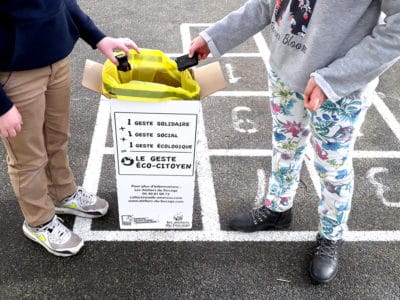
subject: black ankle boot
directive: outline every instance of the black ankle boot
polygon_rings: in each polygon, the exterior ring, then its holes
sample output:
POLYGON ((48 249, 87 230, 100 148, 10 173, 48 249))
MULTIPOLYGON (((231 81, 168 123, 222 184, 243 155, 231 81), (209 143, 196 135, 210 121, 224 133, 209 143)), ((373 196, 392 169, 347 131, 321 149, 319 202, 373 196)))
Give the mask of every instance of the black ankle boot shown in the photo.
POLYGON ((247 213, 239 215, 235 217, 231 220, 229 225, 231 229, 240 231, 251 232, 260 230, 273 229, 281 229, 289 227, 292 219, 292 210, 290 209, 284 212, 276 212, 272 211, 266 207, 262 206, 247 213))
POLYGON ((325 283, 329 282, 336 276, 338 269, 338 264, 339 254, 343 241, 341 240, 334 241, 319 236, 318 234, 317 239, 317 245, 314 250, 313 259, 311 260, 309 270, 311 278, 315 281, 319 283, 325 283))

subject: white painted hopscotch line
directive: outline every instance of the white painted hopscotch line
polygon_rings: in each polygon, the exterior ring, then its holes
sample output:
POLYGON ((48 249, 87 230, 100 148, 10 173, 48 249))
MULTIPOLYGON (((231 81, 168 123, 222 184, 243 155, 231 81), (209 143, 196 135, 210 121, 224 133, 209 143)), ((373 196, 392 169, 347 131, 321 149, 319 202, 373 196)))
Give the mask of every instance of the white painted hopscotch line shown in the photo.
MULTIPOLYGON (((247 53, 227 53, 222 56, 225 58, 230 58, 228 57, 237 58, 257 58, 262 57, 261 53, 255 53, 249 52, 247 53)), ((175 58, 184 54, 185 52, 181 53, 166 53, 167 56, 171 58, 175 58)), ((214 57, 210 54, 209 57, 210 58, 214 57)))
POLYGON ((208 145, 202 108, 199 114, 198 135, 198 139, 196 152, 197 168, 197 177, 199 190, 202 221, 204 231, 214 232, 219 230, 220 228, 219 216, 214 186, 213 177, 210 160, 210 157, 208 153, 208 145))
POLYGON ((400 125, 399 123, 385 103, 380 97, 376 94, 374 98, 373 99, 373 104, 384 120, 389 127, 396 136, 399 141, 400 141, 400 125))
MULTIPOLYGON (((267 149, 209 149, 204 124, 203 114, 201 110, 199 118, 197 157, 197 173, 203 230, 147 230, 143 231, 137 230, 95 231, 91 230, 92 220, 76 217, 73 229, 86 241, 170 241, 202 241, 225 242, 232 241, 243 242, 254 241, 267 242, 271 241, 278 242, 298 242, 315 240, 316 231, 269 231, 249 233, 234 232, 221 230, 210 159, 211 156, 229 156, 233 157, 248 156, 271 156, 272 151, 267 149)), ((110 108, 107 100, 101 100, 94 129, 87 168, 85 173, 83 186, 90 191, 96 193, 98 189, 102 163, 104 155, 114 155, 114 147, 106 147, 106 134, 110 118, 110 108)), ((400 231, 348 231, 344 237, 347 241, 400 241, 400 231)), ((223 57, 262 57, 265 66, 269 69, 269 51, 266 41, 259 32, 254 37, 259 53, 228 53, 223 57)), ((400 141, 400 125, 382 100, 377 97, 374 102, 377 109, 396 136, 400 141)), ((400 151, 355 151, 354 158, 400 158, 400 151)), ((267 97, 271 95, 268 91, 223 91, 212 95, 219 97, 267 97)), ((190 27, 206 27, 210 25, 206 23, 193 24, 185 23, 180 26, 183 46, 183 53, 187 53, 191 39, 190 27)), ((318 192, 319 181, 312 164, 312 160, 307 155, 305 162, 315 187, 318 192)), ((264 184, 264 173, 258 172, 259 184, 264 184)), ((256 201, 265 191, 259 188, 256 201)), ((170 54, 172 58, 182 54, 170 54)))
POLYGON ((267 70, 270 70, 269 57, 270 59, 270 51, 266 42, 264 38, 261 33, 257 33, 254 37, 255 41, 260 53, 262 54, 262 58, 267 70))
POLYGON ((257 171, 258 185, 256 197, 255 196, 253 207, 255 209, 263 205, 266 195, 266 191, 267 183, 265 171, 262 169, 258 169, 257 171))
POLYGON ((271 96, 271 92, 269 91, 220 91, 213 94, 212 97, 269 97, 271 96))
MULTIPOLYGON (((147 241, 158 242, 185 242, 189 241, 194 242, 298 242, 315 241, 316 231, 268 231, 248 233, 225 231, 157 231, 147 230, 145 231, 89 231, 81 235, 85 241, 127 242, 147 241)), ((344 234, 344 240, 351 242, 373 241, 374 242, 385 242, 400 241, 400 236, 399 231, 349 231, 344 234)))
MULTIPOLYGON (((264 149, 209 149, 209 156, 232 156, 243 157, 245 156, 254 157, 272 156, 272 150, 264 149)), ((375 158, 379 159, 390 158, 396 159, 400 158, 400 151, 360 151, 358 150, 353 152, 353 158, 375 158)))
MULTIPOLYGON (((107 151, 105 146, 107 133, 110 117, 110 106, 108 100, 100 100, 96 121, 91 144, 87 166, 84 177, 83 186, 84 188, 93 193, 97 194, 99 181, 101 173, 101 169, 104 155, 107 151)), ((86 233, 91 231, 91 219, 76 217, 73 228, 74 232, 83 237, 86 233)))

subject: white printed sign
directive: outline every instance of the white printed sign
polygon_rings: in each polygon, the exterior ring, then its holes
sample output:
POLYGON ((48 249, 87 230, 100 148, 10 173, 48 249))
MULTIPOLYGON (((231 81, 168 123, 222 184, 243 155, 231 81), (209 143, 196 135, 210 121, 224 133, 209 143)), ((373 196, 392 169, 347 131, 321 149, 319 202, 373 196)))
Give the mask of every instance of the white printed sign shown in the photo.
POLYGON ((192 223, 195 171, 195 158, 197 123, 200 106, 200 101, 171 101, 154 103, 122 101, 111 99, 111 110, 115 155, 116 176, 120 225, 120 229, 191 229, 192 223))

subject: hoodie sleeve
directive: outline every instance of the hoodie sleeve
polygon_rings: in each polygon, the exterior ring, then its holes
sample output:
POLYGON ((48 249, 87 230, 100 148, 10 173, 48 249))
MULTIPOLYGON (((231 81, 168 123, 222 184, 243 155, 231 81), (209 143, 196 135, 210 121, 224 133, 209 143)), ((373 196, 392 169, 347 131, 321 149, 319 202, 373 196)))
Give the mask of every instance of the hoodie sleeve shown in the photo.
POLYGON ((200 34, 206 41, 214 57, 218 57, 222 55, 245 41, 252 36, 270 24, 274 7, 269 0, 248 0, 242 7, 237 10, 232 12, 202 32, 200 34))
POLYGON ((316 71, 311 74, 315 79, 318 84, 329 98, 336 101, 357 91, 366 86, 394 64, 400 57, 400 8, 399 1, 395 0, 382 0, 381 8, 386 15, 385 22, 376 26, 373 30, 371 35, 365 37, 360 43, 355 46, 344 56, 336 60, 326 67, 316 71))
POLYGON ((13 105, 12 101, 8 98, 0 84, 0 116, 1 116, 10 110, 13 105))
POLYGON ((80 8, 75 0, 64 0, 68 10, 73 20, 79 31, 81 38, 86 42, 95 50, 98 42, 106 36, 94 23, 80 8))

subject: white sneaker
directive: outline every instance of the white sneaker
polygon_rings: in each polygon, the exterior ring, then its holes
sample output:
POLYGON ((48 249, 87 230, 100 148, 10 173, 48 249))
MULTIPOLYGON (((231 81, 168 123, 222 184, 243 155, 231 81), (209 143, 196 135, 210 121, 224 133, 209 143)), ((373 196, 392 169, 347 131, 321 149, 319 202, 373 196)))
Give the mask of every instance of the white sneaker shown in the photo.
POLYGON ((70 214, 83 217, 90 218, 96 218, 104 216, 108 212, 109 205, 107 201, 93 194, 78 186, 76 192, 71 196, 64 199, 58 203, 55 204, 55 208, 56 214, 70 214))
POLYGON ((61 219, 55 216, 48 224, 42 226, 34 227, 29 226, 25 221, 23 224, 23 231, 26 237, 37 243, 41 245, 49 252, 57 256, 61 256, 65 257, 77 254, 83 246, 84 244, 83 240, 76 234, 62 224, 61 219))

